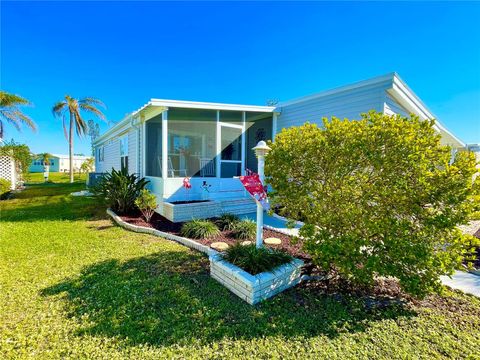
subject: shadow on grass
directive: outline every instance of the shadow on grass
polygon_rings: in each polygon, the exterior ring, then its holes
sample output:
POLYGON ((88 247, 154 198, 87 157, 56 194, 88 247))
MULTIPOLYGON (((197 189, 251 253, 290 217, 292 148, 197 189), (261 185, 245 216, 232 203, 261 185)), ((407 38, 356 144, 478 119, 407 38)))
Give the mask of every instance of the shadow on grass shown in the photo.
POLYGON ((209 277, 207 257, 192 252, 168 251, 126 261, 108 260, 87 267, 77 276, 45 289, 41 292, 42 296, 65 295, 67 312, 76 319, 86 319, 78 335, 90 335, 118 337, 132 345, 149 344, 158 346, 196 344, 207 344, 222 338, 247 339, 270 336, 295 337, 310 337, 323 334, 328 337, 335 337, 342 333, 364 331, 373 322, 401 317, 415 316, 415 313, 399 305, 393 305, 381 310, 368 310, 360 300, 321 295, 302 288, 295 288, 256 306, 248 305, 209 277))
POLYGON ((106 218, 104 206, 99 206, 95 199, 88 197, 76 197, 70 196, 70 193, 86 189, 84 183, 63 184, 46 183, 48 184, 30 185, 24 190, 14 195, 13 199, 4 202, 2 209, 2 221, 14 221, 25 222, 65 220, 92 219, 101 219, 106 218), (15 202, 18 198, 22 202, 15 202))

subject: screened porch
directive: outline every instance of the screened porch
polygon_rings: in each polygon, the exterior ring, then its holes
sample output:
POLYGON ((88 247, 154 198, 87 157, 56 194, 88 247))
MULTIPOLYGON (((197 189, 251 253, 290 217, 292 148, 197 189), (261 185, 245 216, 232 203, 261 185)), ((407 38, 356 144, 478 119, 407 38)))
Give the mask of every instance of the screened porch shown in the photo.
POLYGON ((152 190, 164 201, 184 200, 188 196, 191 201, 205 195, 205 186, 210 199, 243 197, 245 193, 237 177, 244 174, 246 168, 256 171, 257 163, 252 148, 261 140, 271 140, 273 133, 273 112, 269 109, 262 111, 246 111, 215 109, 170 107, 144 123, 145 144, 144 163, 145 176, 151 181, 152 190), (189 178, 193 188, 187 193, 183 187, 183 180, 189 178))

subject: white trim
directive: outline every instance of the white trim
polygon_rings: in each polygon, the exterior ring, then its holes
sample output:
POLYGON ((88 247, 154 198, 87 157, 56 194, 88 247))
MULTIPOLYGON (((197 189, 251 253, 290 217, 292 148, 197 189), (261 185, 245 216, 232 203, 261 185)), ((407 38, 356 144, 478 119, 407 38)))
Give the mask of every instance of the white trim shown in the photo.
POLYGON ((426 106, 420 99, 395 72, 391 89, 386 90, 391 95, 403 106, 408 110, 417 115, 423 120, 428 119, 435 119, 435 124, 436 130, 449 136, 457 143, 459 147, 465 147, 465 143, 448 130, 438 119, 426 106))
POLYGON ((274 141, 275 137, 277 130, 276 132, 277 124, 277 113, 274 112, 273 114, 272 121, 272 141, 274 141))
POLYGON ((246 111, 242 112, 242 130, 241 139, 242 143, 241 150, 241 175, 243 176, 245 175, 246 157, 245 159, 246 153, 246 111))
POLYGON ((220 163, 221 157, 221 129, 220 116, 220 112, 221 111, 217 110, 216 132, 216 177, 219 178, 221 177, 221 161, 220 163))
POLYGON ((221 162, 226 163, 242 163, 242 160, 221 160, 221 162))
POLYGON ((177 100, 155 99, 151 99, 147 105, 156 106, 174 107, 185 108, 207 109, 214 110, 234 110, 241 111, 262 112, 269 113, 274 111, 276 107, 274 106, 243 105, 239 104, 216 103, 208 102, 201 102, 189 101, 177 100))
POLYGON ((142 140, 143 144, 142 151, 141 157, 142 155, 142 169, 141 167, 142 173, 142 177, 145 177, 146 175, 146 123, 144 120, 142 124, 143 129, 142 134, 142 140))
POLYGON ((165 181, 168 177, 168 110, 166 110, 162 112, 162 158, 161 156, 162 162, 162 177, 165 181))

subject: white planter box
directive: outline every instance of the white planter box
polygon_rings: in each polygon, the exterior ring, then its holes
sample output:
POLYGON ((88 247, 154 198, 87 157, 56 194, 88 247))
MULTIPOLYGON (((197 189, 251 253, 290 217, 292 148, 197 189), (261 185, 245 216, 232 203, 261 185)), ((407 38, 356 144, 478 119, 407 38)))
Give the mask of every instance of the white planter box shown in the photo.
POLYGON ((200 202, 184 204, 175 204, 167 202, 163 202, 163 216, 169 220, 173 222, 180 222, 189 221, 193 219, 203 219, 215 217, 221 214, 221 207, 219 202, 215 201, 207 201, 203 202, 200 202))
POLYGON ((271 272, 266 272, 255 275, 250 274, 236 266, 223 260, 219 254, 214 254, 210 256, 210 272, 212 277, 242 299, 252 305, 271 297, 297 284, 301 281, 301 269, 304 264, 301 260, 295 259, 291 262, 275 269, 271 272))

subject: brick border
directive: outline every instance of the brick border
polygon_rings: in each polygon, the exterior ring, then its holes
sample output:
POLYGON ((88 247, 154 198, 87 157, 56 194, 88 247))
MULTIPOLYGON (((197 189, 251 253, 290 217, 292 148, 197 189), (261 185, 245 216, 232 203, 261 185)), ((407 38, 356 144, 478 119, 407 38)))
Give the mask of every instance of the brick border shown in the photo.
POLYGON ((179 243, 187 247, 197 250, 210 256, 216 254, 217 252, 209 247, 199 243, 187 238, 179 236, 164 232, 151 228, 130 224, 124 221, 112 210, 109 207, 106 212, 113 220, 116 223, 120 226, 128 230, 140 233, 144 233, 165 238, 179 243))

